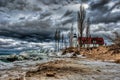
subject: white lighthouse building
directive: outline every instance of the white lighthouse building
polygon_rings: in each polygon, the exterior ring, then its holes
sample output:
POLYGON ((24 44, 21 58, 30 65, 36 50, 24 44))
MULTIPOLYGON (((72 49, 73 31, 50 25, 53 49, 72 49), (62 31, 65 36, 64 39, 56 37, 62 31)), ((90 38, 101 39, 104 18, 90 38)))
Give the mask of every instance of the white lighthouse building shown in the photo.
POLYGON ((77 36, 78 35, 74 34, 72 40, 72 47, 77 47, 78 43, 77 36))

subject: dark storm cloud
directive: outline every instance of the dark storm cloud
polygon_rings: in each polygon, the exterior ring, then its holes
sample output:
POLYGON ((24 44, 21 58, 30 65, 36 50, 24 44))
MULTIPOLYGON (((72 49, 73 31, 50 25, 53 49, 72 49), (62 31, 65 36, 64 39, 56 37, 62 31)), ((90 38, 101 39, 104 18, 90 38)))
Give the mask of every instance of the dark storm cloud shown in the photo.
MULTIPOLYGON (((70 5, 79 4, 81 1, 87 4, 89 4, 89 8, 87 9, 87 13, 90 18, 91 18, 91 22, 94 24, 95 23, 102 23, 106 25, 107 27, 107 23, 115 23, 119 22, 120 18, 120 11, 116 11, 116 10, 120 10, 119 5, 120 5, 120 1, 118 0, 78 0, 0 0, 0 35, 8 36, 13 37, 17 37, 23 39, 34 39, 38 38, 39 40, 44 39, 52 39, 52 35, 53 36, 56 29, 58 28, 62 31, 66 31, 70 29, 71 26, 70 26, 73 22, 76 23, 76 16, 77 16, 76 12, 75 12, 71 10, 67 10, 65 6, 70 5)), ((104 29, 101 30, 104 31, 104 29)), ((112 25, 113 26, 116 24, 112 25)), ((109 26, 111 26, 110 24, 109 26)))
POLYGON ((54 28, 51 28, 52 24, 51 20, 47 19, 45 19, 46 17, 51 15, 51 13, 47 11, 48 12, 42 11, 41 13, 41 9, 43 6, 38 7, 36 1, 37 1, 39 0, 34 1, 34 0, 28 1, 30 0, 0 0, 0 19, 1 17, 0 24, 0 34, 1 36, 5 36, 14 37, 22 39, 26 39, 28 38, 29 40, 33 38, 33 39, 38 38, 39 40, 51 38, 52 35, 55 30, 54 28), (40 12, 34 16, 34 15, 36 12, 36 11, 40 12), (25 17, 29 15, 29 14, 32 15, 27 18, 25 17), (9 15, 10 15, 10 17, 6 17, 9 15), (31 2, 33 1, 33 3, 31 2), (35 18, 37 19, 34 19, 35 18), (43 20, 44 19, 46 20, 43 20))
POLYGON ((93 1, 90 3, 91 7, 92 10, 97 9, 105 8, 104 7, 104 5, 108 3, 109 3, 110 0, 95 0, 97 1, 93 1))
POLYGON ((35 20, 33 21, 22 21, 18 23, 16 23, 4 25, 4 27, 0 26, 0 35, 8 36, 17 37, 22 39, 26 39, 31 37, 35 38, 42 39, 50 38, 53 33, 55 30, 55 29, 50 26, 52 25, 50 20, 41 21, 39 20, 35 20))
POLYGON ((94 1, 90 2, 90 10, 89 15, 91 18, 93 23, 107 23, 116 22, 120 20, 120 13, 119 15, 120 11, 120 8, 117 7, 120 6, 120 1, 118 0, 92 0, 94 1), (114 12, 115 9, 119 10, 119 12, 116 11, 114 12))
POLYGON ((0 7, 2 7, 6 6, 7 2, 7 0, 0 0, 0 7))

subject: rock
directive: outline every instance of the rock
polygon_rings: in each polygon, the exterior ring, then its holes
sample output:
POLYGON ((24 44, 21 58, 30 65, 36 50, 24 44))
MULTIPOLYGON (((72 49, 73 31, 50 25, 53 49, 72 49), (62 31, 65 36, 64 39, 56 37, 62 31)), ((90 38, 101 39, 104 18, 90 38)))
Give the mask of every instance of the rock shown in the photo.
POLYGON ((5 59, 8 61, 13 62, 17 60, 18 60, 18 56, 15 54, 11 55, 5 59))
POLYGON ((40 57, 36 57, 34 58, 33 56, 32 60, 36 61, 37 60, 42 60, 42 58, 40 57))
POLYGON ((98 72, 101 72, 101 70, 97 69, 98 72))
POLYGON ((19 56, 18 59, 19 61, 24 60, 24 57, 23 56, 19 56))
POLYGON ((46 75, 48 77, 55 77, 55 74, 57 73, 51 72, 47 72, 46 75))
POLYGON ((28 58, 29 57, 28 53, 23 52, 18 55, 21 56, 25 58, 28 58))

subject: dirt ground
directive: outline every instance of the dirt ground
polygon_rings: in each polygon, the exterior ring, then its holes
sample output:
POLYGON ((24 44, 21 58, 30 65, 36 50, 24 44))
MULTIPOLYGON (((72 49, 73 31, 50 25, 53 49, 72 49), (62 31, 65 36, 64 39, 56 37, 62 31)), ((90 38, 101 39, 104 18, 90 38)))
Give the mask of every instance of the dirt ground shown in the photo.
MULTIPOLYGON (((30 69, 28 66, 29 70, 25 71, 21 69, 23 68, 13 68, 15 69, 5 71, 5 73, 7 76, 4 75, 0 80, 120 80, 120 70, 119 72, 120 68, 120 64, 112 63, 108 62, 94 61, 89 60, 85 58, 63 58, 65 59, 57 60, 56 60, 40 64, 38 64, 32 67, 33 68, 35 69, 30 69), (7 75, 8 74, 10 75, 7 75)), ((3 70, 2 72, 4 72, 3 70)))
POLYGON ((58 60, 56 61, 50 62, 43 64, 39 65, 38 69, 36 70, 38 71, 33 71, 27 72, 26 77, 27 80, 32 80, 33 78, 33 77, 37 79, 35 80, 42 80, 44 77, 44 80, 60 80, 58 79, 65 80, 63 79, 72 80, 79 80, 80 78, 80 76, 76 76, 79 74, 82 76, 83 75, 89 75, 94 73, 99 74, 99 72, 93 70, 84 65, 75 63, 74 61, 68 61, 60 60, 60 61, 58 60), (75 75, 74 77, 71 76, 75 75), (74 79, 75 78, 77 79, 74 79))

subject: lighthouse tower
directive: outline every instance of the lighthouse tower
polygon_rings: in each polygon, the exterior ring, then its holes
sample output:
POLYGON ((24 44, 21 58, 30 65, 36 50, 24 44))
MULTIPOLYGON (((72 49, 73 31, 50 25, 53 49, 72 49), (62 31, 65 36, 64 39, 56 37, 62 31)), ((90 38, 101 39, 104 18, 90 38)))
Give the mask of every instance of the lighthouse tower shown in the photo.
POLYGON ((78 43, 77 39, 77 35, 75 34, 74 33, 72 41, 72 45, 73 47, 77 47, 78 43))

